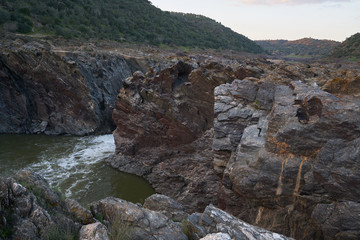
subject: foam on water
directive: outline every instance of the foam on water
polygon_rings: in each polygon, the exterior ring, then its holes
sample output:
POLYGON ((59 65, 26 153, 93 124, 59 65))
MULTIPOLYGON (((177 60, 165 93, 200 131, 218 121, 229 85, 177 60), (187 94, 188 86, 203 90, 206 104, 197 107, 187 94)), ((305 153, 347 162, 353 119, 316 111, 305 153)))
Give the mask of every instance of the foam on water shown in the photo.
POLYGON ((28 169, 29 169, 38 173, 47 179, 52 186, 56 186, 64 189, 64 193, 68 197, 72 196, 75 188, 77 193, 88 190, 93 182, 92 176, 95 165, 102 161, 113 153, 115 148, 113 136, 110 133, 109 135, 82 137, 83 138, 73 138, 60 146, 56 143, 52 145, 45 151, 41 153, 39 157, 40 161, 29 166, 28 169))
POLYGON ((51 185, 56 187, 65 195, 76 200, 85 205, 109 196, 121 198, 133 202, 143 202, 145 198, 156 192, 154 190, 148 182, 137 176, 120 172, 106 165, 103 160, 114 152, 115 148, 114 140, 112 135, 94 136, 83 137, 65 136, 25 135, 0 135, 0 177, 9 177, 16 172, 24 169, 28 169, 39 174, 48 180, 51 185))

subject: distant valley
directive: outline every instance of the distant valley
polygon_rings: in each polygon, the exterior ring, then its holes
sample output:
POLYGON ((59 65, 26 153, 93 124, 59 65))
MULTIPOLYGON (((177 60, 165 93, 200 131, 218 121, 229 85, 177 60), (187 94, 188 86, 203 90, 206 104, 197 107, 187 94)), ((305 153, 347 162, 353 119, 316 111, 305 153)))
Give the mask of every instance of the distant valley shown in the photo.
POLYGON ((304 38, 292 41, 284 40, 260 40, 255 42, 258 44, 270 54, 275 56, 292 57, 312 57, 327 56, 334 48, 340 44, 340 42, 333 41, 329 40, 321 40, 310 38, 304 38))

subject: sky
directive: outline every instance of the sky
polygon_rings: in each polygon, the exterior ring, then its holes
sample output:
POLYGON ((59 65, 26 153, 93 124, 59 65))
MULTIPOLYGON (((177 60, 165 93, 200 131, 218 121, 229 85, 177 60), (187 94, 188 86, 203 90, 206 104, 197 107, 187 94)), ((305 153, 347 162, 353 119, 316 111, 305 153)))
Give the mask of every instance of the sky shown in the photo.
POLYGON ((278 39, 295 40, 307 37, 318 39, 326 39, 338 41, 342 41, 354 34, 360 31, 360 0, 150 0, 153 5, 163 10, 169 11, 200 14, 213 19, 230 28, 234 31, 244 35, 252 40, 273 40, 278 39))

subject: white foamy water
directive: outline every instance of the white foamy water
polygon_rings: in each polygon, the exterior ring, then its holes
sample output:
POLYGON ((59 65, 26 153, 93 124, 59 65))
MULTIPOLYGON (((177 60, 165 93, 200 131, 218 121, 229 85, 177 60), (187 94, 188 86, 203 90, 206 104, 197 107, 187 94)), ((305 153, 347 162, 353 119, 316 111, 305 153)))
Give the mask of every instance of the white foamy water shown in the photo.
POLYGON ((113 136, 110 134, 101 136, 88 136, 84 137, 64 136, 26 135, 0 135, 0 177, 8 177, 20 170, 27 169, 39 174, 48 180, 51 185, 58 188, 66 196, 77 200, 84 205, 101 199, 110 196, 118 197, 133 202, 143 202, 145 198, 149 196, 155 192, 151 185, 143 179, 137 176, 120 172, 106 165, 103 160, 114 152, 115 148, 113 136))
POLYGON ((27 167, 30 170, 36 172, 46 178, 52 186, 61 187, 67 198, 88 190, 95 180, 98 181, 102 179, 93 179, 94 172, 98 167, 98 163, 102 163, 104 159, 112 154, 115 148, 113 136, 110 133, 109 135, 95 136, 90 136, 86 137, 69 139, 68 142, 60 144, 54 144, 49 147, 39 155, 39 162, 33 164, 27 167))

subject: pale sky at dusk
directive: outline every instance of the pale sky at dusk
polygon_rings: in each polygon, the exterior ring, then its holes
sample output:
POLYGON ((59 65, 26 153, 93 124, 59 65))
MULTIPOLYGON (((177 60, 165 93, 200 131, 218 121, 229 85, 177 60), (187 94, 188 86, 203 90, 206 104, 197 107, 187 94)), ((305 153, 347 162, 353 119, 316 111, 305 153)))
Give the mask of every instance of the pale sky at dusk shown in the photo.
POLYGON ((348 37, 360 31, 360 0, 150 0, 155 6, 163 10, 179 12, 200 14, 211 18, 219 22, 235 31, 244 35, 253 40, 280 39, 294 40, 306 37, 310 37, 318 39, 327 39, 339 41, 343 41, 348 37))

